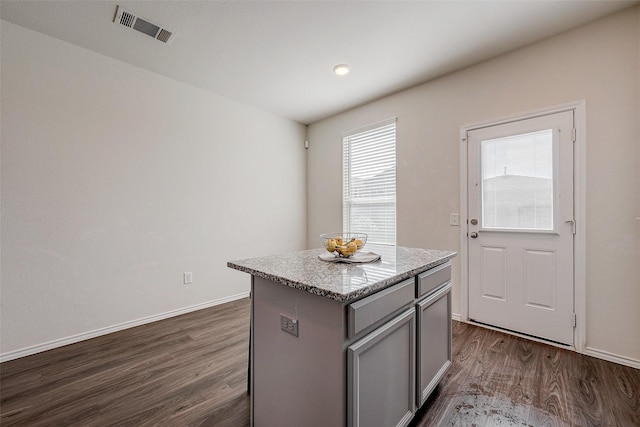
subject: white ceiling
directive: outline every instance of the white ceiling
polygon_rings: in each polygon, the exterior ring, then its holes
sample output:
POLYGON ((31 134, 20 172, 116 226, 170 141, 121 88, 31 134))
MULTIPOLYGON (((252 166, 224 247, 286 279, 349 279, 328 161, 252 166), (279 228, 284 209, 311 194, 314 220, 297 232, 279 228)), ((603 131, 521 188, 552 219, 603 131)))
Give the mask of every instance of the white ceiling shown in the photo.
POLYGON ((55 37, 134 65, 305 124, 311 123, 345 110, 534 42, 634 5, 640 1, 533 0, 529 1, 157 1, 23 1, 1 0, 0 15, 2 19, 55 37), (175 33, 175 41, 170 45, 113 23, 117 4, 175 33), (338 63, 348 63, 353 71, 345 77, 334 76, 331 68, 338 63))

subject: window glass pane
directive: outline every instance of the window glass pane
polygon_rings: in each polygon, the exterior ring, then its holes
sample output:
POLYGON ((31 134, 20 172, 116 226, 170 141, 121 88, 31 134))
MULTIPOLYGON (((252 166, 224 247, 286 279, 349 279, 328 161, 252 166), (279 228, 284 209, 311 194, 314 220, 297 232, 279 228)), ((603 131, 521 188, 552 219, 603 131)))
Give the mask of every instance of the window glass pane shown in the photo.
POLYGON ((368 243, 395 244, 396 159, 395 152, 395 141, 396 131, 395 118, 369 127, 354 131, 345 136, 343 140, 343 231, 362 232, 368 234, 368 243))
POLYGON ((553 133, 550 129, 536 132, 483 141, 481 143, 482 193, 482 228, 545 230, 553 230, 553 133))

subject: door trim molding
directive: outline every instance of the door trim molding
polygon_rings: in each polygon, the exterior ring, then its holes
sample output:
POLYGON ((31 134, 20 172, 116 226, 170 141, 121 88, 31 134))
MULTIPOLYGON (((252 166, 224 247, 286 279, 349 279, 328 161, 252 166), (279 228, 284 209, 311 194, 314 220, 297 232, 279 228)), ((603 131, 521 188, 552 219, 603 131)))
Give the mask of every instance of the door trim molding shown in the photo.
POLYGON ((467 133, 473 130, 566 111, 573 111, 576 131, 576 140, 574 144, 574 215, 576 222, 576 233, 574 237, 574 312, 577 318, 574 334, 574 345, 570 348, 580 353, 585 353, 586 349, 586 216, 585 208, 586 204, 586 102, 584 99, 551 107, 528 111, 492 120, 468 124, 460 127, 460 240, 461 285, 460 296, 460 321, 469 322, 468 311, 469 282, 468 271, 468 204, 467 195, 468 156, 467 133))

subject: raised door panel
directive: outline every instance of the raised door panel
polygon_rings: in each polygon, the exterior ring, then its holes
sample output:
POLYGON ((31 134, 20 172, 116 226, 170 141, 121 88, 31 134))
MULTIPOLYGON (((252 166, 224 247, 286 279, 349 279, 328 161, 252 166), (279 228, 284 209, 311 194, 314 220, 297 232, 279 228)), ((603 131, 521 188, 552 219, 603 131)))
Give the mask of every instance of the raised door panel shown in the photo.
POLYGON ((451 365, 451 284, 449 283, 418 303, 418 331, 417 344, 418 370, 417 374, 418 384, 416 399, 419 407, 423 405, 426 400, 442 378, 451 365))
POLYGON ((507 301, 508 297, 507 292, 507 249, 504 247, 493 247, 483 246, 481 249, 482 266, 481 279, 482 298, 490 298, 494 300, 507 301))
POLYGON ((541 309, 556 310, 556 291, 558 287, 557 283, 556 252, 552 250, 542 250, 523 248, 523 254, 524 264, 523 268, 524 300, 524 304, 528 306, 541 309))
POLYGON ((412 307, 352 345, 348 347, 348 422, 349 427, 377 427, 406 426, 411 420, 415 411, 415 309, 412 307))

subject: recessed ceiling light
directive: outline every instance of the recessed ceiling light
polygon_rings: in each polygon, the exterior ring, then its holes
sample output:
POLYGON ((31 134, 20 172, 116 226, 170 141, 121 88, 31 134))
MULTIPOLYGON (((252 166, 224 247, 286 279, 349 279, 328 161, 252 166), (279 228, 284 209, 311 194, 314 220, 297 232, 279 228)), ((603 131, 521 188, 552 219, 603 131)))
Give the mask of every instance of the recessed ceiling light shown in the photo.
POLYGON ((343 76, 349 73, 350 72, 350 68, 348 65, 344 64, 338 64, 340 65, 336 65, 333 69, 334 73, 339 76, 343 76))

